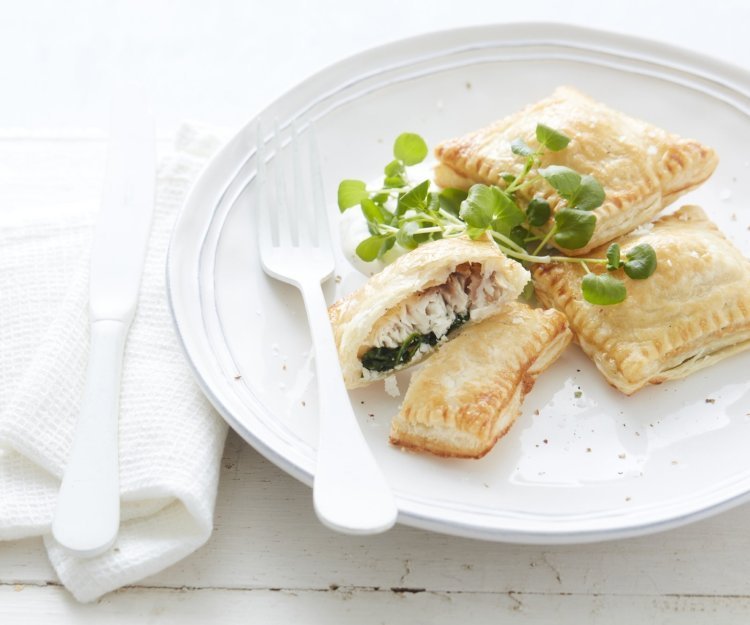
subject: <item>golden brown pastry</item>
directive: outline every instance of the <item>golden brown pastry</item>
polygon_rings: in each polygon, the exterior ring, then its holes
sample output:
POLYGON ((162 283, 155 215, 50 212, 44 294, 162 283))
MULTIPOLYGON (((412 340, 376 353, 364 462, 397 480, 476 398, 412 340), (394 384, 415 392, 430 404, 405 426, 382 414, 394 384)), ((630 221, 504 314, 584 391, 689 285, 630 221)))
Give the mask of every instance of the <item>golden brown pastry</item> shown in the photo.
POLYGON ((531 390, 538 375, 558 358, 572 338, 564 315, 552 310, 534 309, 520 302, 513 302, 504 307, 503 311, 461 331, 455 339, 445 345, 413 376, 399 413, 392 422, 390 439, 393 444, 444 456, 479 458, 486 454, 509 429, 519 414, 523 398, 531 390))
POLYGON ((348 388, 363 386, 413 364, 430 354, 438 344, 462 324, 479 321, 496 312, 508 302, 516 299, 530 278, 530 273, 518 263, 507 258, 490 241, 472 241, 462 237, 429 242, 409 252, 371 278, 359 289, 330 307, 329 312, 345 382, 348 388))
MULTIPOLYGON (((624 115, 568 87, 559 87, 551 96, 485 128, 458 138, 446 141, 437 146, 436 155, 440 162, 436 170, 436 181, 440 186, 467 189, 476 182, 504 186, 501 176, 506 173, 518 174, 523 165, 511 151, 511 142, 522 137, 532 148, 539 146, 534 133, 538 122, 560 131, 571 139, 567 147, 560 152, 549 152, 542 158, 542 166, 563 165, 596 178, 607 193, 604 203, 594 211, 597 216, 596 230, 589 244, 579 250, 562 250, 571 255, 580 255, 649 221, 680 196, 703 183, 714 171, 719 159, 713 150, 693 140, 685 139, 642 121, 624 115)), ((536 195, 544 196, 555 210, 565 203, 549 185, 540 181, 521 193, 529 199, 536 195)))
MULTIPOLYGON (((581 295, 581 281, 584 271, 578 264, 566 263, 535 266, 533 271, 537 296, 542 303, 565 313, 578 343, 594 362, 610 384, 629 395, 650 383, 654 384, 688 375, 750 346, 750 263, 723 235, 698 206, 684 206, 673 214, 660 218, 646 234, 634 233, 619 240, 623 253, 636 244, 649 243, 656 252, 658 265, 654 274, 646 280, 630 280, 620 269, 614 274, 627 282, 627 299, 618 305, 598 306, 587 303, 581 295)), ((605 257, 606 245, 592 252, 593 257, 605 257)))

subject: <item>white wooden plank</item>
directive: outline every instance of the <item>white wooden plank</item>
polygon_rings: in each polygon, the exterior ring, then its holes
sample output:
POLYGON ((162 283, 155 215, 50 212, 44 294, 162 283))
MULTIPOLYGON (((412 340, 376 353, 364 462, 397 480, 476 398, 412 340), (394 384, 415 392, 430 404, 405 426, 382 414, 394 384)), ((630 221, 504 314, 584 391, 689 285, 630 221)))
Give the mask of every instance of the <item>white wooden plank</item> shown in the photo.
POLYGON ((201 590, 132 589, 111 594, 92 605, 77 604, 59 587, 4 586, 0 590, 0 622, 16 625, 38 625, 52 623, 59 625, 106 625, 123 623, 145 622, 163 625, 204 625, 208 622, 282 624, 295 623, 315 625, 372 625, 386 623, 409 623, 413 625, 452 625, 456 623, 521 622, 528 625, 554 623, 558 625, 629 625, 639 622, 667 624, 746 623, 750 615, 750 599, 731 597, 675 596, 663 597, 641 596, 600 596, 518 593, 429 592, 411 593, 350 589, 323 592, 311 590, 277 591, 211 589, 201 590))

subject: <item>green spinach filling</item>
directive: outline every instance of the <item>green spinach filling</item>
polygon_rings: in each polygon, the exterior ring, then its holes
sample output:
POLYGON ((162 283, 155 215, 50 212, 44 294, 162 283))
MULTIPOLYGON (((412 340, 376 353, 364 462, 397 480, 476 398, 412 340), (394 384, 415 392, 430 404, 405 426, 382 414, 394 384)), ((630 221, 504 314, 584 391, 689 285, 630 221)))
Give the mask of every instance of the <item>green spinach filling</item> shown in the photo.
MULTIPOLYGON (((363 367, 371 371, 382 372, 393 369, 400 365, 409 363, 420 349, 421 345, 426 343, 431 346, 435 346, 439 339, 434 332, 424 334, 416 333, 410 334, 398 347, 374 347, 370 349, 362 356, 361 360, 363 367)), ((469 320, 469 312, 457 315, 447 331, 446 336, 450 334, 469 320)))

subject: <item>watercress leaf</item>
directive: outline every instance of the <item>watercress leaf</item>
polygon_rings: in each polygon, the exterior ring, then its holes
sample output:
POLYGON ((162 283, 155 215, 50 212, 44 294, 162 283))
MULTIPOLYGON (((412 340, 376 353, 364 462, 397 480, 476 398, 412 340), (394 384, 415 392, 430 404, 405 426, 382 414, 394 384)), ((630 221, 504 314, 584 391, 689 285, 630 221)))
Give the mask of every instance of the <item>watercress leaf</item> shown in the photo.
POLYGON ((491 189, 495 197, 494 220, 504 224, 503 230, 508 232, 514 227, 524 222, 526 218, 524 213, 517 205, 510 195, 494 185, 491 189))
POLYGON ((419 212, 426 207, 426 200, 430 184, 430 180, 426 180, 405 193, 398 199, 396 213, 398 215, 403 215, 406 211, 411 209, 419 212))
POLYGON ((407 185, 407 183, 403 176, 398 175, 396 176, 386 176, 384 180, 384 187, 389 188, 401 188, 407 185))
POLYGON ((521 156, 529 156, 534 154, 534 150, 521 138, 518 138, 511 143, 511 151, 515 154, 521 156))
POLYGON ((622 264, 620 256, 620 246, 616 243, 612 243, 609 247, 606 254, 607 260, 607 269, 611 271, 618 269, 622 264))
POLYGON ((512 184, 516 179, 517 178, 513 175, 509 173, 506 173, 501 175, 501 179, 508 185, 512 184))
POLYGON ((540 144, 552 151, 559 151, 565 148, 571 139, 560 132, 540 123, 536 127, 536 137, 540 144))
POLYGON ((400 176, 405 173, 405 168, 403 163, 401 160, 395 159, 385 166, 384 173, 386 177, 391 177, 400 176))
POLYGON ((435 214, 438 210, 440 206, 439 193, 432 191, 434 192, 428 192, 426 200, 426 211, 430 213, 435 214))
POLYGON ((423 161, 428 153, 428 148, 424 140, 419 135, 412 133, 403 133, 396 138, 393 149, 395 158, 402 161, 407 166, 415 165, 423 161))
POLYGON ((491 187, 481 184, 475 184, 470 188, 466 199, 461 203, 459 213, 460 218, 467 223, 470 227, 486 229, 491 223, 494 217, 497 205, 497 196, 491 187))
POLYGON ((372 201, 381 206, 385 204, 389 198, 389 193, 385 192, 373 194, 370 198, 372 201))
POLYGON ((581 175, 568 167, 556 165, 552 165, 538 170, 539 174, 556 190, 561 197, 568 199, 574 194, 581 184, 581 175))
POLYGON ((386 223, 387 217, 382 211, 381 207, 379 206, 369 198, 366 198, 361 201, 361 209, 363 214, 368 222, 372 222, 378 224, 386 223))
POLYGON ((419 243, 415 238, 414 231, 419 229, 420 225, 416 222, 404 222, 403 224, 396 234, 396 242, 403 247, 410 250, 415 249, 419 243))
POLYGON ((389 235, 385 237, 385 238, 378 254, 378 258, 382 258, 394 245, 396 240, 394 235, 389 235))
POLYGON ((529 203, 526 210, 526 218, 530 226, 539 227, 547 223, 551 215, 551 209, 549 203, 540 198, 533 198, 529 203))
POLYGON ((468 194, 466 191, 451 188, 447 188, 440 191, 439 195, 440 207, 452 215, 458 216, 461 203, 467 198, 468 194))
POLYGON ((477 239, 484 236, 486 232, 486 228, 484 228, 469 226, 466 231, 467 235, 473 240, 477 239))
POLYGON ((526 228, 522 226, 517 226, 512 228, 509 234, 509 238, 518 245, 525 249, 526 243, 526 239, 530 236, 530 232, 526 228))
POLYGON ((590 240, 593 234, 596 224, 596 215, 592 212, 575 209, 565 208, 557 211, 554 217, 556 224, 556 232, 554 236, 555 242, 560 246, 567 249, 579 249, 585 246, 590 240))
POLYGON ((649 244, 639 244, 630 249, 626 254, 626 260, 623 264, 624 271, 630 278, 639 280, 647 278, 653 274, 657 266, 657 258, 654 250, 649 244))
POLYGON ((620 280, 607 273, 602 274, 588 273, 583 278, 581 287, 584 299, 591 304, 600 305, 611 305, 619 303, 625 300, 627 296, 625 284, 620 280))
POLYGON ((393 237, 386 235, 374 235, 365 239, 359 243, 355 250, 356 253, 359 258, 366 262, 371 262, 377 258, 386 240, 393 237))
POLYGON ((603 202, 605 198, 605 191, 599 182, 593 177, 589 175, 583 175, 581 179, 580 185, 571 195, 568 199, 570 206, 583 210, 592 210, 600 206, 603 202))
POLYGON ((342 212, 349 208, 358 204, 364 199, 368 197, 365 182, 357 180, 342 180, 339 185, 338 190, 338 203, 340 211, 342 212))
POLYGON ((522 298, 526 301, 530 301, 534 298, 535 294, 535 289, 533 280, 529 280, 526 284, 522 292, 522 298))

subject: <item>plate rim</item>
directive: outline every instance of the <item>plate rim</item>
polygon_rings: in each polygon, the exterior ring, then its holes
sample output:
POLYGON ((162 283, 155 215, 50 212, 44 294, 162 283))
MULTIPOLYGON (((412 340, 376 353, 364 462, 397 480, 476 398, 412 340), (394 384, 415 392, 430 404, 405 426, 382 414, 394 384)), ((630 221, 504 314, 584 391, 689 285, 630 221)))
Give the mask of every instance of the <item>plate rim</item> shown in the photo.
MULTIPOLYGON (((360 65, 363 59, 373 59, 383 53, 452 35, 457 36, 479 35, 496 41, 502 36, 512 45, 530 45, 530 39, 518 35, 528 31, 536 32, 535 41, 549 45, 566 44, 581 48, 578 38, 583 36, 596 38, 601 46, 582 46, 588 50, 597 50, 627 58, 648 61, 704 79, 711 80, 750 99, 750 72, 736 65, 669 44, 640 37, 567 24, 548 22, 516 22, 465 27, 429 32, 383 44, 351 55, 314 73, 269 103, 262 111, 243 126, 209 161, 190 189, 177 216, 170 241, 166 264, 167 300, 177 335, 190 367, 203 392, 221 415, 245 440, 269 460, 297 479, 308 485, 312 485, 313 473, 281 453, 239 419, 215 391, 196 360, 196 350, 184 328, 182 313, 179 309, 177 256, 180 252, 179 229, 184 223, 189 210, 216 171, 251 129, 258 117, 298 90, 308 89, 323 77, 360 65), (544 38, 544 32, 554 32, 554 37, 544 38), (674 58, 682 61, 675 65, 674 58)), ((425 512, 416 501, 405 507, 399 497, 399 523, 443 533, 495 541, 547 544, 561 544, 599 541, 651 533, 675 527, 707 517, 750 500, 750 480, 744 491, 726 497, 712 504, 678 515, 668 516, 649 523, 630 523, 602 528, 581 530, 559 527, 547 529, 497 528, 466 520, 478 516, 470 514, 460 518, 438 518, 425 512)))

